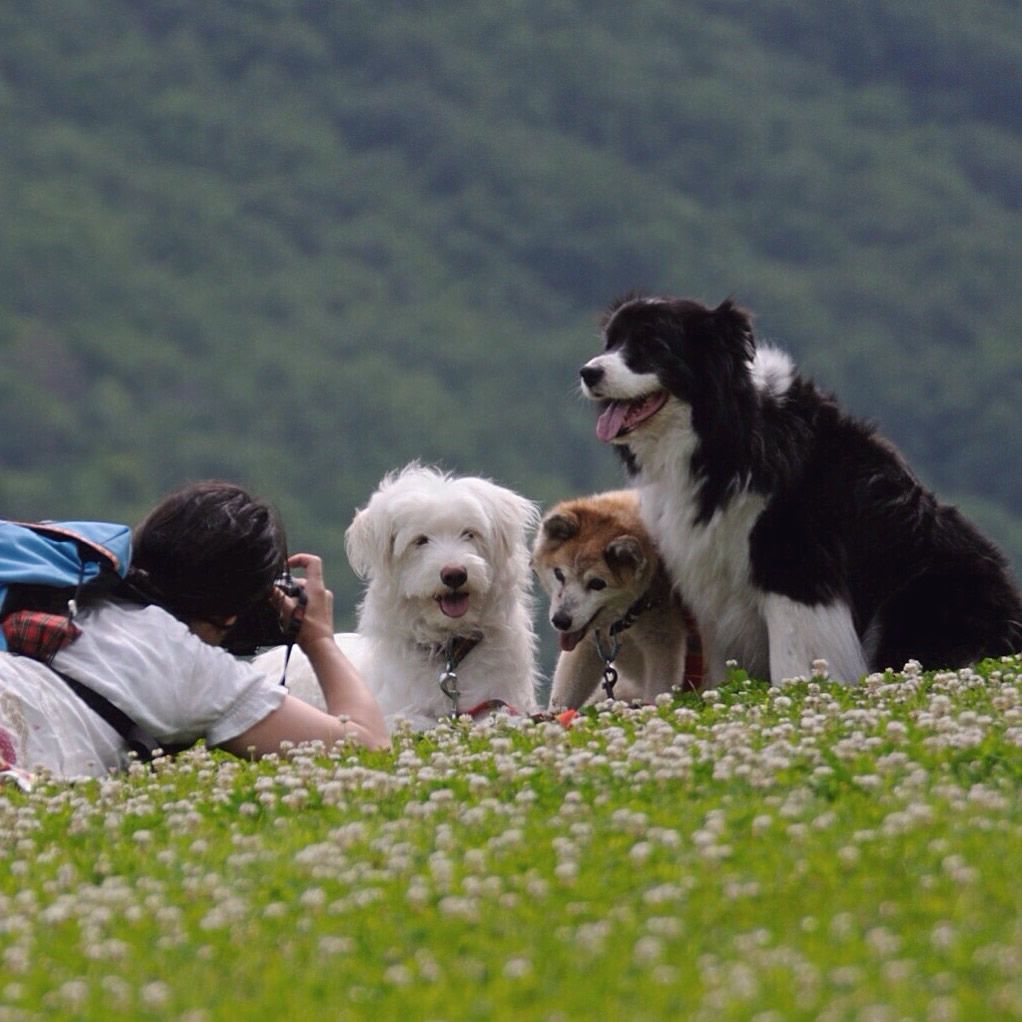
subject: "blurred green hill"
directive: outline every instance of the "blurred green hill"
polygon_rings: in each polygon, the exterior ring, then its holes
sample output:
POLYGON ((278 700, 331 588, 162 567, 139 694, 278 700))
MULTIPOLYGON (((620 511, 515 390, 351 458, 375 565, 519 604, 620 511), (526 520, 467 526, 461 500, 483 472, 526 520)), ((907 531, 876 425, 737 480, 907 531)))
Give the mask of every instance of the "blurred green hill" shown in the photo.
POLYGON ((188 479, 220 475, 244 482, 282 507, 294 547, 325 552, 345 626, 358 589, 343 557, 343 530, 384 472, 415 458, 494 478, 543 502, 619 483, 616 459, 593 438, 592 415, 575 394, 576 367, 595 349, 598 314, 617 294, 639 287, 717 301, 730 294, 756 312, 761 335, 794 352, 804 369, 895 440, 928 484, 971 514, 1022 564, 1022 435, 1019 256, 1022 213, 1022 10, 1014 0, 891 4, 873 0, 717 0, 404 2, 245 0, 29 0, 0 8, 0 506, 5 517, 78 516, 135 520, 163 491, 188 479))

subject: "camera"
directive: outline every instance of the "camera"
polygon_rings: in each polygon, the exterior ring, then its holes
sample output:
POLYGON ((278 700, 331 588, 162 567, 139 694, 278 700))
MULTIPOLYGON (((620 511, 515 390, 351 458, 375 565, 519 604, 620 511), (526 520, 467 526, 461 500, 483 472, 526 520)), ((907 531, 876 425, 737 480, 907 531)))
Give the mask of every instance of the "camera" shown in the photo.
POLYGON ((280 575, 274 580, 273 587, 281 591, 286 596, 293 598, 299 598, 304 589, 297 582, 289 572, 280 575))
POLYGON ((302 617, 306 598, 304 589, 288 571, 274 579, 273 587, 288 597, 298 600, 299 605, 292 617, 291 627, 285 631, 281 624, 279 613, 269 598, 259 602, 240 615, 235 623, 226 633, 221 646, 235 656, 252 656, 261 648, 290 644, 295 641, 302 617))

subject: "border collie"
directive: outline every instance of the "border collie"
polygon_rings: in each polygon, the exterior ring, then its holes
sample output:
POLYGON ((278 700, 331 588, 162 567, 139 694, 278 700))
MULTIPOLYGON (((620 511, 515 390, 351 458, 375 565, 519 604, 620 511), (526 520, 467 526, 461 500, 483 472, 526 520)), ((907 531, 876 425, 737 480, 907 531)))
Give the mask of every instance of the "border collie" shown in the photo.
POLYGON ((951 668, 1022 650, 1022 603, 1002 554, 953 507, 942 505, 915 477, 895 448, 797 373, 789 357, 774 348, 755 345, 749 314, 728 300, 714 308, 679 298, 630 296, 612 305, 603 322, 605 351, 580 368, 582 393, 602 406, 596 428, 598 439, 615 445, 641 494, 641 513, 677 587, 693 610, 703 638, 708 685, 720 684, 729 660, 772 682, 808 675, 815 660, 826 660, 831 677, 852 683, 867 672, 900 667, 913 658, 930 668, 951 668))

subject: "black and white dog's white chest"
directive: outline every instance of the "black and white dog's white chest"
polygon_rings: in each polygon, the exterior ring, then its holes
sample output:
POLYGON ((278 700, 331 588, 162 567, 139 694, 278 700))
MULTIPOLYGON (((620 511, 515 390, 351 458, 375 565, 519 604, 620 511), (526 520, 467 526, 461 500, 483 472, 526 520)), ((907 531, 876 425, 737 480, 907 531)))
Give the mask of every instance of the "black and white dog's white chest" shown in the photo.
POLYGON ((707 673, 712 684, 722 681, 727 660, 735 659, 752 672, 766 672, 769 666, 768 642, 763 613, 763 594, 752 583, 749 537, 766 504, 763 496, 744 490, 737 493, 706 521, 699 521, 698 481, 693 479, 685 460, 677 460, 651 480, 641 468, 636 480, 640 493, 641 512, 645 525, 657 539, 661 554, 681 597, 695 614, 708 656, 707 673))

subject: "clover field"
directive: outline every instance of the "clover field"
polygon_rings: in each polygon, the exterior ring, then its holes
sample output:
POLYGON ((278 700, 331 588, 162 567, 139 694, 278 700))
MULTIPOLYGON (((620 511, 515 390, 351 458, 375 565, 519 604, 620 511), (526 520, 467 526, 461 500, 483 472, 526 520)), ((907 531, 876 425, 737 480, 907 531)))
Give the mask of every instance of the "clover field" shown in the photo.
POLYGON ((517 718, 445 725, 425 737, 401 732, 388 754, 301 747, 254 765, 200 749, 104 781, 0 788, 0 1022, 123 1017, 191 1022, 326 1019, 492 1020, 651 1019, 892 1022, 1022 1018, 1022 812, 1022 698, 1019 659, 1004 659, 962 671, 875 674, 851 690, 814 676, 771 689, 736 673, 723 689, 638 708, 608 703, 585 712, 571 725, 517 718))

